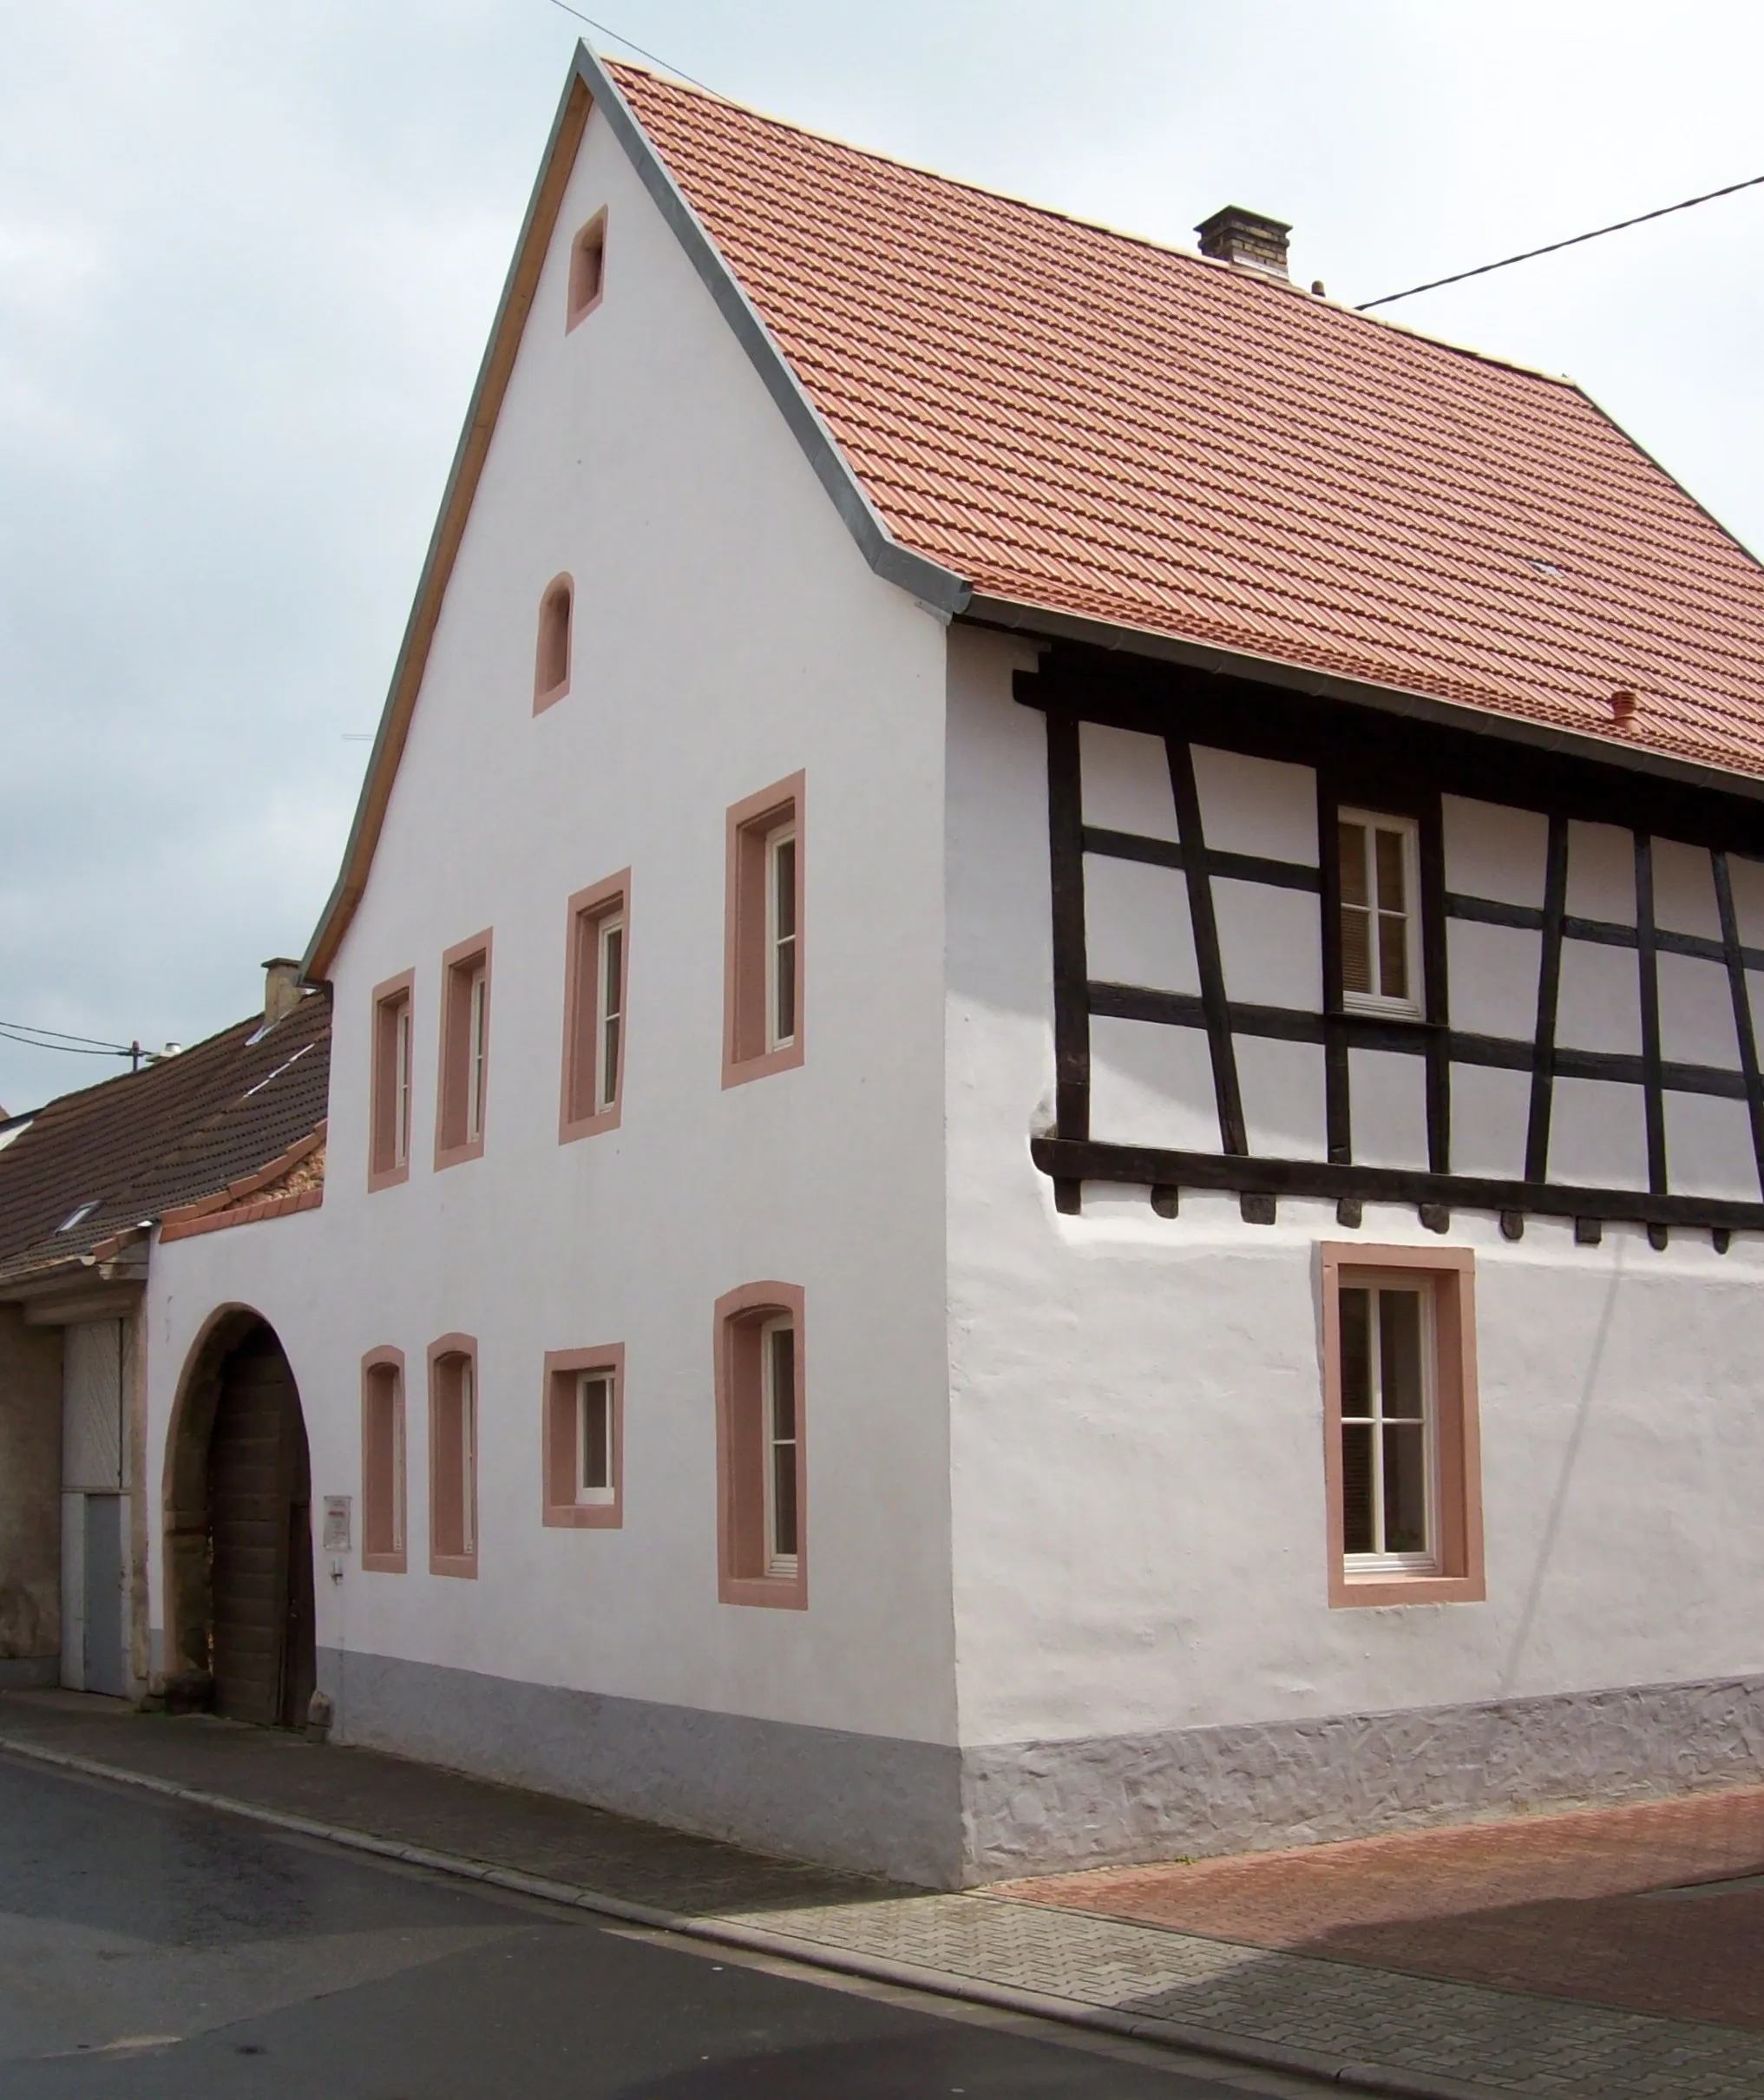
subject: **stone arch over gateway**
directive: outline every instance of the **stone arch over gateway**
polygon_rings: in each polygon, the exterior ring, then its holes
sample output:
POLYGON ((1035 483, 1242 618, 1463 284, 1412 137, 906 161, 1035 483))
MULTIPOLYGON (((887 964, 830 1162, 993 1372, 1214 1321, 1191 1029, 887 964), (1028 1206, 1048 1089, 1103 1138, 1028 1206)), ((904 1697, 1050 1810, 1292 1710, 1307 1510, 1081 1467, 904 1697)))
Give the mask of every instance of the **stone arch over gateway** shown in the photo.
POLYGON ((167 1695, 178 1704, 207 1706, 237 1719, 289 1727, 304 1725, 315 1683, 316 1652, 309 1451, 297 1383, 275 1329, 256 1309, 235 1303, 213 1313, 187 1357, 168 1428, 163 1494, 167 1695))

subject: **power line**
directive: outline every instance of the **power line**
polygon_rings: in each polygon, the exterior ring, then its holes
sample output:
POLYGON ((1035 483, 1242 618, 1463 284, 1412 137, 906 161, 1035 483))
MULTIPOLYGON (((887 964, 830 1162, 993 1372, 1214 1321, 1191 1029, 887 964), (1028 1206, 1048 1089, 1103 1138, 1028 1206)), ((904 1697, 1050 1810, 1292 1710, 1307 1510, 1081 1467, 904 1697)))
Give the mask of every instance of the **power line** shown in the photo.
POLYGON ((33 1049, 100 1057, 129 1058, 132 1070, 138 1073, 144 1062, 150 1065, 161 1061, 162 1053, 145 1049, 138 1040, 128 1044, 117 1044, 24 1024, 0 1020, 0 1038, 33 1049))
POLYGON ((1763 174, 1564 240, 1388 295, 1360 305, 1354 310, 1361 312, 1564 249, 1764 184, 1763 174))
POLYGON ((552 0, 552 3, 598 32, 711 94, 718 92, 684 69, 567 3, 567 0, 552 0))
POLYGON ((92 1054, 129 1054, 133 1046, 118 1044, 102 1039, 93 1039, 24 1023, 0 1020, 0 1030, 7 1033, 11 1039, 22 1040, 28 1037, 54 1039, 40 1042, 37 1047, 47 1048, 62 1047, 89 1049, 92 1054))

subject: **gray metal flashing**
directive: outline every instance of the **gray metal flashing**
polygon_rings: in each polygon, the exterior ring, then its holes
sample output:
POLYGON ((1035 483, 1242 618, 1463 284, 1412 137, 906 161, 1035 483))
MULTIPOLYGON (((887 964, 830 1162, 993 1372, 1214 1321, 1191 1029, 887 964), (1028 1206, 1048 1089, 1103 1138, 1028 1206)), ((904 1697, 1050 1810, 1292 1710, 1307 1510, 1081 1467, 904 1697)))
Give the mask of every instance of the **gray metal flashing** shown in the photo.
POLYGON ((967 604, 971 587, 959 574, 899 543, 891 535, 772 336, 613 82, 585 42, 577 44, 576 71, 587 85, 651 196, 740 344, 872 569, 938 612, 954 615, 967 604))
POLYGON ((965 623, 1054 640, 1064 640, 1365 706, 1471 733, 1489 736, 1712 791, 1764 802, 1764 778, 1498 713, 1489 708, 1331 673, 1163 633, 977 593, 959 616, 965 623))

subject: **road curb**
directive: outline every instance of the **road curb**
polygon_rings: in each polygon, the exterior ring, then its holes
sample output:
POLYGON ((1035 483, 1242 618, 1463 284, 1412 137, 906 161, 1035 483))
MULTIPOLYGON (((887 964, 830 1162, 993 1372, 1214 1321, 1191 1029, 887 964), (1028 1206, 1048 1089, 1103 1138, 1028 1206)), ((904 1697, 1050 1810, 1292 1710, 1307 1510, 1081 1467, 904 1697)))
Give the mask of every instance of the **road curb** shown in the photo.
POLYGON ((957 1975, 713 1917, 694 1917, 453 1854, 181 1784, 174 1781, 0 1735, 0 1751, 86 1776, 128 1786, 359 1852, 639 1926, 988 2007, 1053 2021, 1070 2027, 1173 2047, 1220 2061, 1301 2075, 1393 2100, 1492 2100, 1509 2090, 1327 2057, 1319 2053, 957 1975))

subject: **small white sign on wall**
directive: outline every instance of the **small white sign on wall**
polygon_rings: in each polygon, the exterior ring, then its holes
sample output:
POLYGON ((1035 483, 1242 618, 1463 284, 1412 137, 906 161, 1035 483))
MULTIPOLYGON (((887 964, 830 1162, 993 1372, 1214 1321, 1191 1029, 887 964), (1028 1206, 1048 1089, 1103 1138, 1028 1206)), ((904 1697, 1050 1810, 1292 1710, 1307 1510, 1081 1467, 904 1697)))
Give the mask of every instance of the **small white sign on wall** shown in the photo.
POLYGON ((351 1497, 345 1495, 328 1495, 324 1498, 323 1551, 328 1553, 346 1553, 351 1550, 351 1497))

